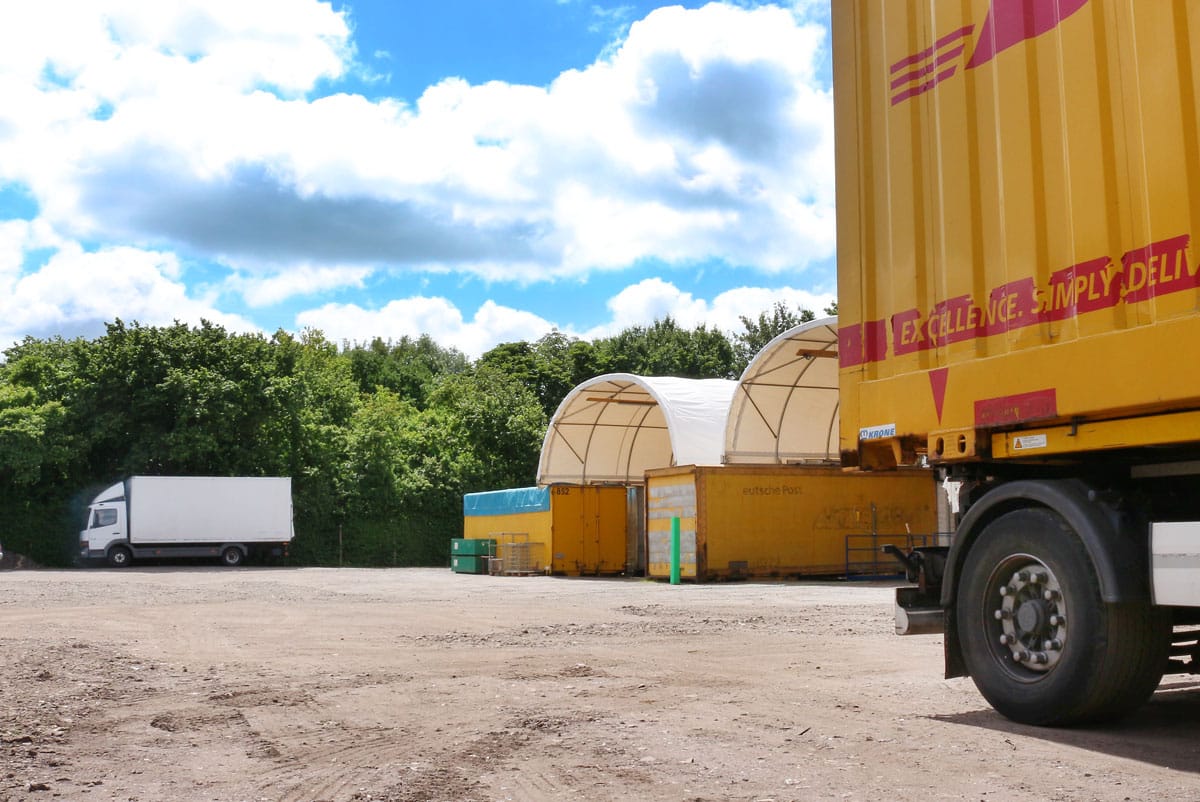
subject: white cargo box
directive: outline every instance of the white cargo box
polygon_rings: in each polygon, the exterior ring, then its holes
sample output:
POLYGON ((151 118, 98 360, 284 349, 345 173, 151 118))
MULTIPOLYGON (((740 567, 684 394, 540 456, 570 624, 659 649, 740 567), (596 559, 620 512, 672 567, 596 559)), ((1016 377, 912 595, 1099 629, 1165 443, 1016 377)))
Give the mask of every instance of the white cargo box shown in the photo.
POLYGON ((133 544, 158 543, 289 542, 292 538, 292 511, 291 480, 287 477, 164 477, 134 476, 126 481, 126 501, 128 508, 129 541, 133 544))

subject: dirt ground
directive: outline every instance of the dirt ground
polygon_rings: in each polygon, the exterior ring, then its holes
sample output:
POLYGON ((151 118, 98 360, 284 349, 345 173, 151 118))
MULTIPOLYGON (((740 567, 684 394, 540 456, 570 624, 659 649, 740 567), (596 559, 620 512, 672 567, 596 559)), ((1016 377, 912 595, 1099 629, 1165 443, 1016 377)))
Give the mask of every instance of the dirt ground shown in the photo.
POLYGON ((25 800, 603 800, 1147 800, 1200 798, 1200 682, 1170 677, 1147 707, 1120 725, 1088 730, 1050 730, 1016 726, 990 711, 969 681, 941 679, 941 638, 892 635, 891 586, 884 583, 738 583, 676 586, 649 581, 458 575, 435 569, 376 570, 137 567, 128 570, 0 571, 0 799, 25 800))

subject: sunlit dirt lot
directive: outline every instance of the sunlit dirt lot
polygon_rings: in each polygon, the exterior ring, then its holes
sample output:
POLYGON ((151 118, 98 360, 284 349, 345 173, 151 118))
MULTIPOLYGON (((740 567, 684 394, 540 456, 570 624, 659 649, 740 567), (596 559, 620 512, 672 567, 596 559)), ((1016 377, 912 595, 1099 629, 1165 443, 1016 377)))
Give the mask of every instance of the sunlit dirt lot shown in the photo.
POLYGON ((1043 730, 1013 725, 989 710, 968 680, 942 680, 940 637, 898 638, 891 628, 891 586, 885 583, 737 583, 675 586, 649 581, 455 575, 447 570, 161 568, 0 571, 0 799, 27 800, 890 800, 1141 800, 1200 799, 1200 685, 1188 678, 1169 678, 1150 704, 1126 722, 1102 729, 1043 730))

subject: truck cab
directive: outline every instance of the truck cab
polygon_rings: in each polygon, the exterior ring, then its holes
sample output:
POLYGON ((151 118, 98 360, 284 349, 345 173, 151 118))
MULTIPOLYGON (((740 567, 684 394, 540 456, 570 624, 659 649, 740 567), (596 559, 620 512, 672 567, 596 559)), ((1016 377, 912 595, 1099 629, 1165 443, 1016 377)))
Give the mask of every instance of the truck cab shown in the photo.
POLYGON ((80 533, 80 557, 86 560, 95 559, 106 559, 115 566, 127 565, 131 554, 127 546, 128 540, 124 483, 118 483, 111 486, 97 496, 88 507, 84 528, 80 533))

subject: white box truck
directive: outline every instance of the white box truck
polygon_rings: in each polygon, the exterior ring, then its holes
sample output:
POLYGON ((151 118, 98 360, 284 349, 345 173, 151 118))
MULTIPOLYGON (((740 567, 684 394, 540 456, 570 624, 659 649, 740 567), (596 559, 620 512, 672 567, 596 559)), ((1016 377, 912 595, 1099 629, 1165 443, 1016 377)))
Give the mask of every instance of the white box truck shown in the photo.
POLYGON ((106 489, 89 504, 85 526, 80 535, 80 556, 87 562, 105 559, 110 566, 125 567, 137 558, 216 556, 225 566, 238 566, 250 554, 284 555, 293 536, 291 484, 290 477, 195 477, 133 476, 106 489))

